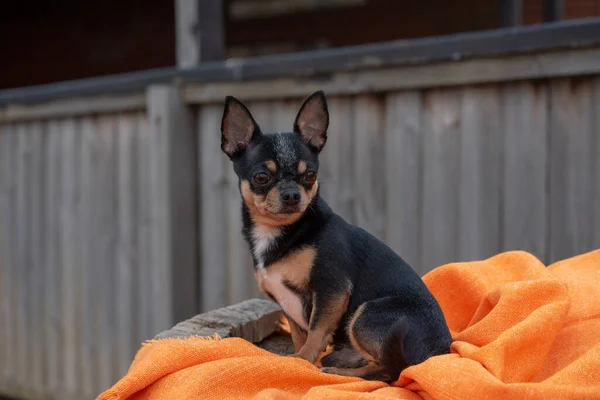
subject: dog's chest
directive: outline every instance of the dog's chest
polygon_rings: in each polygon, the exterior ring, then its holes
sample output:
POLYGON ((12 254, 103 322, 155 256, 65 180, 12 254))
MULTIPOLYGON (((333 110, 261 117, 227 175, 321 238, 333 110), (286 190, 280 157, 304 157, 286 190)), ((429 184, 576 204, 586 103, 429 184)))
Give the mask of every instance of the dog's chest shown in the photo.
POLYGON ((274 298, 289 318, 293 319, 299 326, 306 330, 308 329, 308 323, 306 318, 302 301, 297 292, 290 289, 290 285, 295 288, 302 289, 307 287, 315 257, 315 250, 310 246, 290 253, 267 266, 264 265, 265 261, 264 256, 275 244, 281 232, 277 229, 256 226, 253 232, 253 251, 257 263, 255 277, 262 292, 274 298))
POLYGON ((264 268, 255 272, 256 279, 262 292, 271 296, 280 306, 288 317, 305 330, 308 330, 308 324, 305 317, 303 305, 299 295, 288 288, 284 283, 284 278, 280 272, 270 272, 264 268))

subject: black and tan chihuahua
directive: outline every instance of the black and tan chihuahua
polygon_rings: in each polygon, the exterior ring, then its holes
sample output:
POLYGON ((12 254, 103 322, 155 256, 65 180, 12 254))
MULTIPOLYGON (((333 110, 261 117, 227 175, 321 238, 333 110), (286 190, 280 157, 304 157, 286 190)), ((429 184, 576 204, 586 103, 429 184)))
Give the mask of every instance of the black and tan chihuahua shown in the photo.
POLYGON ((329 344, 334 351, 320 359, 324 372, 384 381, 396 380, 403 369, 437 355, 449 353, 451 337, 439 305, 415 271, 386 245, 362 229, 351 225, 335 214, 319 195, 318 156, 326 143, 329 118, 325 94, 319 91, 307 98, 301 107, 293 125, 293 132, 264 134, 245 105, 234 97, 226 97, 222 124, 222 150, 232 161, 235 172, 239 178, 242 200, 243 232, 252 252, 256 278, 261 290, 280 305, 288 319, 297 357, 314 363, 329 344))

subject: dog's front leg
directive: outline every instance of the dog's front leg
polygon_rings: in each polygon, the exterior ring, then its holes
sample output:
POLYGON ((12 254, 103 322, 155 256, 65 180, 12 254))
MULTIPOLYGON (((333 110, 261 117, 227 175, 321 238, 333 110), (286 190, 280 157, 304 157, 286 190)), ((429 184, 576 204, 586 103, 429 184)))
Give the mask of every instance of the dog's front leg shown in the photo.
POLYGON ((294 320, 289 317, 287 317, 289 325, 292 341, 294 345, 295 351, 296 353, 299 352, 302 347, 306 342, 307 338, 307 333, 300 328, 294 321, 294 320))
POLYGON ((337 328, 341 318, 347 310, 350 295, 347 293, 339 293, 335 294, 329 293, 321 293, 313 292, 313 304, 306 341, 295 356, 314 363, 320 354, 332 340, 333 333, 337 328))

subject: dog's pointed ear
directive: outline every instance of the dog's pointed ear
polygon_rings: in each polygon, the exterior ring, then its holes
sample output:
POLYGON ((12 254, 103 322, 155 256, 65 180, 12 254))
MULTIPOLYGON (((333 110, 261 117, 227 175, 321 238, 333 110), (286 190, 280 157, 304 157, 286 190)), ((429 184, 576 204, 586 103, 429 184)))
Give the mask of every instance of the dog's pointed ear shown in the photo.
POLYGON ((317 91, 307 98, 302 105, 294 123, 294 130, 302 139, 306 144, 312 147, 318 152, 322 151, 327 139, 327 132, 329 121, 328 109, 325 95, 323 91, 317 91))
POLYGON ((261 134, 260 128, 245 105, 237 99, 231 96, 226 96, 225 103, 221 126, 221 147, 223 152, 230 158, 244 151, 255 137, 261 134))

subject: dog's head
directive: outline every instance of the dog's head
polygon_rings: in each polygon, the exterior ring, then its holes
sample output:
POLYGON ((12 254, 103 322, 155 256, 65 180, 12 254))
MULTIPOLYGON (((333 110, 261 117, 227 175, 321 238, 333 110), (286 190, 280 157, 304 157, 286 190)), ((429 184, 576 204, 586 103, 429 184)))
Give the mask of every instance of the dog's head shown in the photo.
POLYGON ((307 98, 299 110, 293 125, 293 132, 277 133, 262 133, 259 126, 243 103, 233 97, 226 98, 221 128, 221 149, 232 160, 235 172, 239 178, 242 197, 254 221, 274 226, 288 225, 298 220, 318 193, 318 155, 325 145, 329 118, 325 95, 321 90, 307 98))

